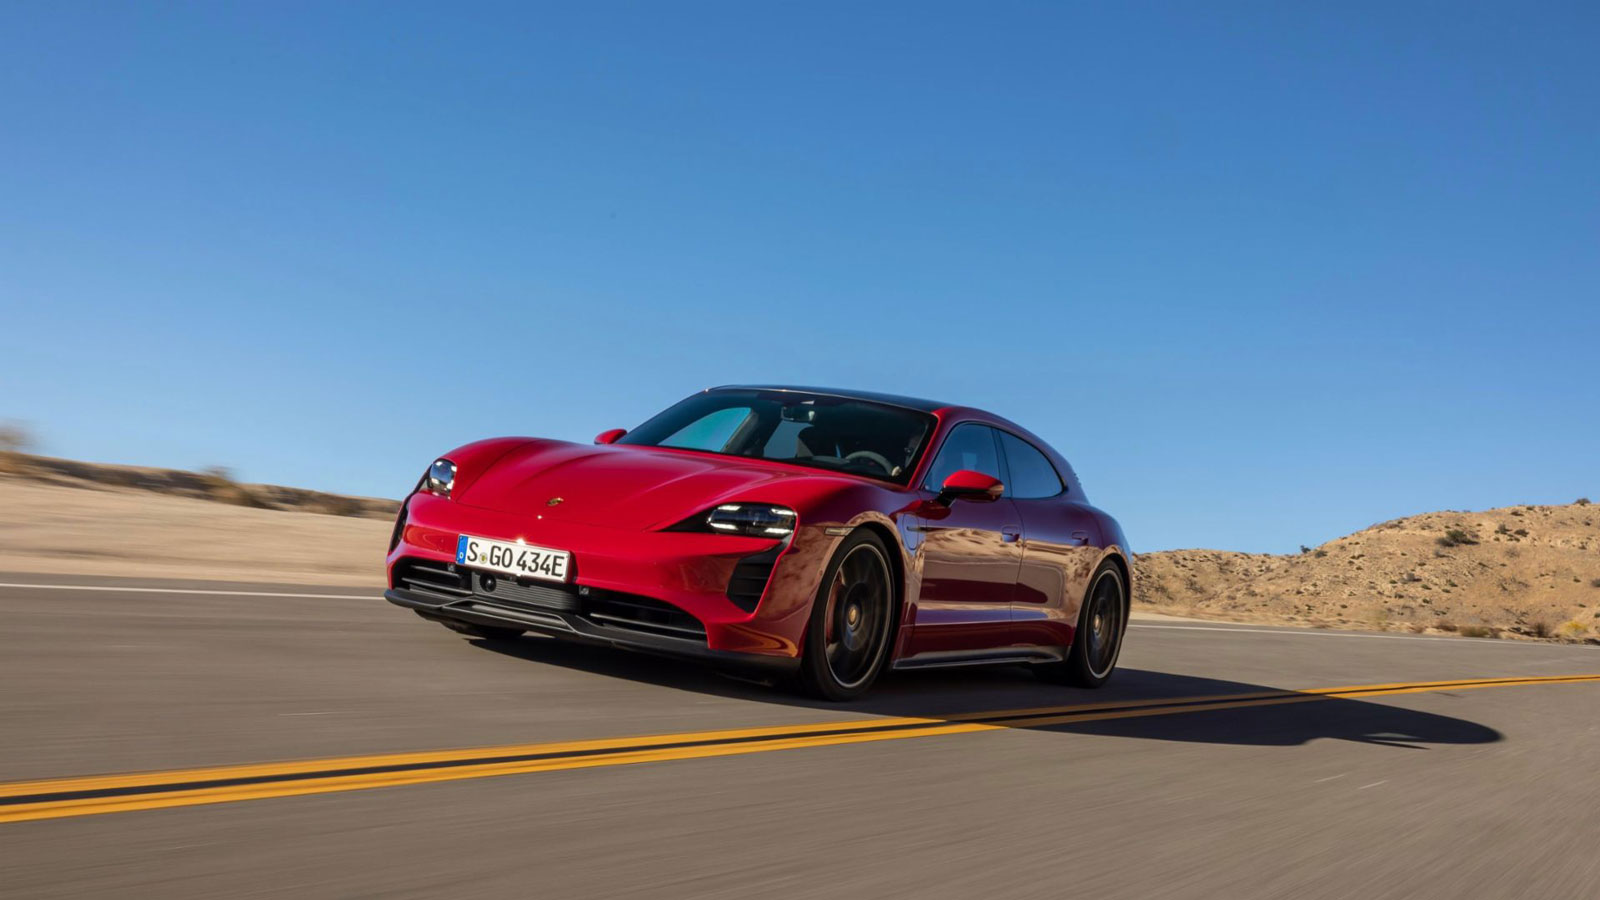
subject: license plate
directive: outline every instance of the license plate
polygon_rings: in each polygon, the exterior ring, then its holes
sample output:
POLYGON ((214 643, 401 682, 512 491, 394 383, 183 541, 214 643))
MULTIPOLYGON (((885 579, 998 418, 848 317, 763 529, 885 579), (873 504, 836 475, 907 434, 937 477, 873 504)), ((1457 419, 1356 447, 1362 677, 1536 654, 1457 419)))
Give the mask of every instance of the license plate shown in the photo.
POLYGON ((570 558, 569 552, 525 544, 520 542, 508 542, 467 535, 459 535, 456 564, 491 570, 515 576, 562 582, 567 581, 570 558))

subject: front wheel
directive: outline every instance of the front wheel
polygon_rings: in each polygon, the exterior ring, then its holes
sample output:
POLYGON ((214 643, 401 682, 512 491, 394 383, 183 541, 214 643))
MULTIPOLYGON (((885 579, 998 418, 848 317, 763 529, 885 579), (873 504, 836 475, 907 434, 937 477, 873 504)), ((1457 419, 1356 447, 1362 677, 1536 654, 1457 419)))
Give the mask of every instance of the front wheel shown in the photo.
POLYGON ((1066 659, 1060 663, 1035 666, 1035 673, 1043 680, 1097 689, 1110 678, 1116 665, 1127 624, 1128 608, 1126 588, 1120 568, 1110 560, 1105 560, 1095 572, 1080 611, 1072 645, 1066 659))
POLYGON ((802 690, 833 702, 853 699, 865 693, 883 668, 895 629, 896 591, 887 549, 875 534, 861 529, 845 540, 834 554, 814 600, 804 644, 799 678, 802 690))

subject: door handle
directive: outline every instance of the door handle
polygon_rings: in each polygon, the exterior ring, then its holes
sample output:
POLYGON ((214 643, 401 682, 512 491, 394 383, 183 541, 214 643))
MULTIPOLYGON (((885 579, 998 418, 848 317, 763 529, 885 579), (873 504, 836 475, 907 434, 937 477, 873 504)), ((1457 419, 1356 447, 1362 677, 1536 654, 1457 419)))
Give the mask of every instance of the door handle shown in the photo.
POLYGON ((1074 531, 1071 536, 1073 540, 1077 545, 1082 546, 1088 545, 1090 541, 1090 537, 1088 533, 1083 531, 1074 531))
POLYGON ((1001 530, 1001 536, 1004 543, 1015 543, 1020 539, 1021 535, 1020 531, 1001 530))

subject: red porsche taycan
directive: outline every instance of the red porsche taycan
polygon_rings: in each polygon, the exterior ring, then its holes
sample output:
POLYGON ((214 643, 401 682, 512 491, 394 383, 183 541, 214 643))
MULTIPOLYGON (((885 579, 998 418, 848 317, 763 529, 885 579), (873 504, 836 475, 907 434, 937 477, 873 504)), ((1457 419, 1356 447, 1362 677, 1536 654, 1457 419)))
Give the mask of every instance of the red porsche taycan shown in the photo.
POLYGON ((401 507, 387 556, 390 601, 467 635, 499 641, 532 632, 570 640, 693 658, 787 677, 818 696, 842 701, 864 693, 883 670, 983 664, 1029 664, 1042 678, 1091 687, 1104 683, 1115 667, 1129 615, 1131 553, 1115 519, 1091 505, 1068 462, 1026 429, 977 409, 882 394, 792 387, 739 386, 710 389, 685 399, 630 431, 606 431, 591 445, 522 437, 484 440, 458 448, 435 461, 401 507))

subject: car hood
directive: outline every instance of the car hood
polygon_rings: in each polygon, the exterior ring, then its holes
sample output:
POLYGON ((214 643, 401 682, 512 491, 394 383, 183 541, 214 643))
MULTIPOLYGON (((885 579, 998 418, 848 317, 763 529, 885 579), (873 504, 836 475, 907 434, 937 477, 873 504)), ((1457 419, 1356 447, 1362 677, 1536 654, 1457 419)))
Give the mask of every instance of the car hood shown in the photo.
POLYGON ((533 441, 506 454, 467 484, 455 499, 464 505, 588 524, 643 529, 672 524, 716 504, 732 499, 783 502, 765 488, 796 478, 816 479, 814 475, 778 466, 663 449, 617 445, 590 446, 551 441, 533 441))

